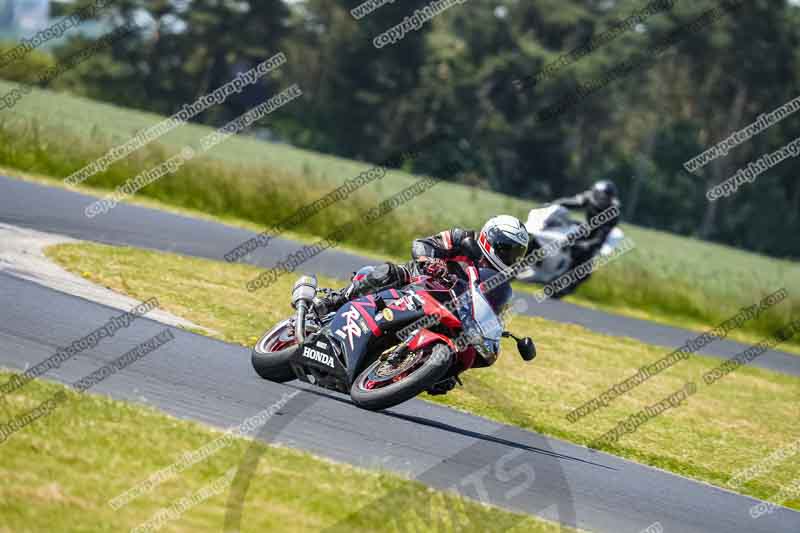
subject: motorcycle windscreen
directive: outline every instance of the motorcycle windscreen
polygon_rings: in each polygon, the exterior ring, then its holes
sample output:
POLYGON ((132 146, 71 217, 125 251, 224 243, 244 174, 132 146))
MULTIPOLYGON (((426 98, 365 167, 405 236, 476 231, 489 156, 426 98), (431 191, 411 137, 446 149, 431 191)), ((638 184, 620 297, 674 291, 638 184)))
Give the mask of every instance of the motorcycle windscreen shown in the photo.
POLYGON ((502 321, 493 308, 481 292, 474 288, 471 290, 474 319, 484 339, 493 342, 499 343, 503 332, 503 326, 502 321))

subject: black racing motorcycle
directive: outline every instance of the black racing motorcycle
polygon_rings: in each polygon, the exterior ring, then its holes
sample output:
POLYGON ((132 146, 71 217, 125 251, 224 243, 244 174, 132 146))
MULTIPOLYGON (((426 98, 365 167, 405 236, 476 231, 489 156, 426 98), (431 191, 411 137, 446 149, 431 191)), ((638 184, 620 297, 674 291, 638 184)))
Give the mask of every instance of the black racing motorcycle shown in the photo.
MULTIPOLYGON (((317 316, 312 303, 318 292, 316 276, 301 276, 292 289, 292 303, 297 315, 282 321, 264 334, 252 350, 252 365, 260 377, 276 382, 285 382, 296 379, 324 388, 349 394, 358 406, 372 410, 384 409, 404 402, 425 391, 435 390, 436 385, 467 368, 493 365, 498 356, 501 337, 514 337, 523 360, 530 361, 537 355, 531 338, 519 338, 503 329, 500 312, 508 303, 510 290, 497 298, 483 293, 480 285, 497 273, 493 270, 470 267, 465 280, 453 276, 435 277, 424 275, 415 276, 408 285, 400 289, 386 289, 351 301, 324 316, 317 316)), ((365 275, 363 269, 354 278, 365 275)), ((319 289, 324 294, 331 289, 319 289)))

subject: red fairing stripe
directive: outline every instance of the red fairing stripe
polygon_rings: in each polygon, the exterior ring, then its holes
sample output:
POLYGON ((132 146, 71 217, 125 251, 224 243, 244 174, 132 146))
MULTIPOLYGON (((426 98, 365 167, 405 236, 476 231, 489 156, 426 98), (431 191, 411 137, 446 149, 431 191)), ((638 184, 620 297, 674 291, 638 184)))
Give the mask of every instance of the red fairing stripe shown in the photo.
POLYGON ((452 352, 456 352, 456 346, 450 338, 423 328, 417 334, 409 343, 408 348, 413 351, 421 348, 435 342, 444 342, 449 346, 452 352))
POLYGON ((447 327, 453 328, 457 328, 461 326, 461 323, 459 319, 445 307, 429 294, 423 290, 417 293, 424 301, 423 308, 424 313, 429 316, 439 315, 440 319, 440 322, 447 327))

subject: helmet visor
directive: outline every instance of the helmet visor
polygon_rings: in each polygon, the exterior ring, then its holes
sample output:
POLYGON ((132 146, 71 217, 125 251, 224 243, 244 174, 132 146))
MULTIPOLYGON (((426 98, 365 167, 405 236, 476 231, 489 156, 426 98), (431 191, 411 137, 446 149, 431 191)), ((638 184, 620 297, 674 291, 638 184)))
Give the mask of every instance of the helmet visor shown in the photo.
POLYGON ((610 206, 612 202, 612 197, 610 193, 604 190, 596 189, 592 192, 592 196, 595 206, 602 208, 606 208, 610 206))
POLYGON ((493 247, 496 257, 508 267, 509 267, 521 259, 526 251, 526 247, 516 242, 508 240, 510 241, 499 242, 495 243, 493 247))

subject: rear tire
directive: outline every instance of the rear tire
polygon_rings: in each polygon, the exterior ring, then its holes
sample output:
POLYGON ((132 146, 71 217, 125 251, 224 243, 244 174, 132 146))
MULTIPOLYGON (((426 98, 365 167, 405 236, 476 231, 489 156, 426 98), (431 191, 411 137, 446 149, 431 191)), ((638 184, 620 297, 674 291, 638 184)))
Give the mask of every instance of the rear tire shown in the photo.
POLYGON ((265 354, 257 352, 254 348, 252 352, 251 361, 254 369, 259 376, 265 379, 275 382, 282 383, 294 380, 296 376, 289 363, 289 359, 298 348, 295 346, 279 351, 265 354))
POLYGON ((370 376, 383 361, 378 360, 368 366, 356 379, 350 388, 350 395, 355 404, 362 408, 370 410, 380 410, 395 406, 413 398, 439 381, 451 366, 452 353, 448 346, 440 343, 433 347, 430 354, 420 367, 413 371, 401 380, 378 388, 368 389, 363 386, 370 376))
POLYGON ((583 278, 575 282, 561 290, 554 292, 552 296, 553 299, 561 299, 566 296, 576 291, 578 287, 589 280, 591 276, 591 272, 583 278))
POLYGON ((252 349, 251 360, 253 368, 260 377, 274 382, 283 383, 297 378, 288 361, 298 348, 295 340, 293 344, 287 346, 287 342, 291 342, 293 336, 289 336, 286 330, 292 323, 287 320, 265 333, 252 349), (278 346, 286 346, 278 350, 273 351, 269 350, 278 342, 282 342, 278 346))

